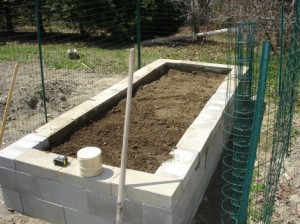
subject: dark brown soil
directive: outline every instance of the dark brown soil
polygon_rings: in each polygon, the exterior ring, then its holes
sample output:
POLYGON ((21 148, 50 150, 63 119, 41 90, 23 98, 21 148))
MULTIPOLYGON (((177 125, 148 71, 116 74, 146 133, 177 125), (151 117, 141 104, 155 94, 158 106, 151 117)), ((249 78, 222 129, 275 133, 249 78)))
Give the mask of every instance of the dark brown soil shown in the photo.
MULTIPOLYGON (((209 99, 215 92, 224 79, 226 75, 206 72, 196 72, 186 73, 175 70, 169 70, 169 72, 158 80, 154 81, 139 88, 132 100, 130 132, 129 136, 128 157, 127 168, 154 173, 162 162, 166 161, 170 157, 169 153, 176 145, 185 131, 196 117, 209 99)), ((126 99, 122 99, 118 104, 97 120, 90 123, 78 130, 63 143, 50 149, 52 152, 69 156, 76 156, 77 151, 82 147, 91 146, 101 147, 102 153, 103 163, 109 165, 116 166, 120 166, 120 159, 121 155, 125 109, 126 99)))

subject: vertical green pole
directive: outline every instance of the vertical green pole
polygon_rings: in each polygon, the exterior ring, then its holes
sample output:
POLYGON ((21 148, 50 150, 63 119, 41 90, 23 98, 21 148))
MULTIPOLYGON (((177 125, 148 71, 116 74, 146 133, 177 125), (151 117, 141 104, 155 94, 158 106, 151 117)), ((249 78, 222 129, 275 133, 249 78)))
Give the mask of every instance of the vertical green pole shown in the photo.
POLYGON ((254 114, 254 120, 251 138, 250 145, 249 156, 247 166, 247 171, 245 176, 245 180, 243 190, 240 210, 238 220, 238 224, 244 224, 246 220, 247 216, 247 212, 249 195, 251 186, 251 183, 254 167, 256 157, 257 145, 259 141, 260 132, 261 128, 263 113, 264 101, 266 86, 266 80, 269 60, 270 50, 270 41, 263 41, 262 54, 260 67, 260 71, 258 87, 256 102, 254 114))
POLYGON ((137 56, 138 62, 138 69, 142 68, 141 67, 141 16, 140 9, 141 3, 140 5, 140 0, 136 0, 136 12, 137 16, 136 14, 137 22, 137 50, 138 58, 137 56))
POLYGON ((296 5, 293 29, 288 54, 285 64, 282 80, 282 86, 276 117, 272 149, 272 155, 270 162, 269 169, 267 173, 266 186, 266 190, 264 193, 264 198, 262 219, 263 223, 271 223, 271 217, 272 217, 275 200, 275 195, 278 188, 278 182, 280 178, 280 172, 282 168, 284 160, 284 157, 289 149, 290 143, 294 103, 297 96, 297 87, 299 80, 299 66, 298 68, 299 60, 299 42, 298 44, 299 36, 299 28, 300 0, 296 0, 296 5))
POLYGON ((43 95, 43 100, 45 117, 45 121, 46 123, 48 122, 47 113, 46 97, 45 90, 44 78, 43 65, 43 60, 41 42, 41 33, 40 20, 40 16, 39 9, 40 11, 40 6, 39 1, 41 0, 35 0, 36 21, 37 30, 38 44, 39 54, 40 72, 41 76, 41 80, 43 95))

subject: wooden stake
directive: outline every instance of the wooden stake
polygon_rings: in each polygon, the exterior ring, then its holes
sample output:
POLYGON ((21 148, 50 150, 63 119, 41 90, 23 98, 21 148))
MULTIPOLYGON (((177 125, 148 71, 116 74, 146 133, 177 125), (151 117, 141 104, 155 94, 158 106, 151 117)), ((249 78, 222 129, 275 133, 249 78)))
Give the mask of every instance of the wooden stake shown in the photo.
POLYGON ((0 149, 2 145, 2 141, 5 127, 8 114, 10 107, 11 100, 12 96, 13 89, 15 84, 17 73, 19 66, 18 62, 17 64, 16 62, 13 72, 13 76, 10 88, 8 94, 7 102, 6 103, 5 110, 3 116, 3 118, 0 131, 0 149))
POLYGON ((129 128, 130 118, 131 108, 132 90, 132 86, 134 69, 135 51, 133 47, 130 51, 129 72, 128 82, 127 95, 126 103, 125 122, 124 127, 123 142, 121 160, 120 176, 118 190, 117 205, 116 220, 116 224, 121 224, 123 223, 122 218, 123 214, 124 194, 125 184, 126 174, 127 156, 129 128))

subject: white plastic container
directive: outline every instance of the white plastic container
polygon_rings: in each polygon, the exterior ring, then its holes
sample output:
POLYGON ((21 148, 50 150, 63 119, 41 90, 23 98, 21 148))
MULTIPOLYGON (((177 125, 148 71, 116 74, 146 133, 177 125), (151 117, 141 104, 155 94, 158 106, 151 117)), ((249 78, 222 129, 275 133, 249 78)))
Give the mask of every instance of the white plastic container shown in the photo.
POLYGON ((96 147, 87 147, 80 149, 77 153, 77 158, 79 161, 79 167, 81 176, 86 177, 93 177, 99 175, 102 171, 102 154, 101 149, 100 149, 96 147))

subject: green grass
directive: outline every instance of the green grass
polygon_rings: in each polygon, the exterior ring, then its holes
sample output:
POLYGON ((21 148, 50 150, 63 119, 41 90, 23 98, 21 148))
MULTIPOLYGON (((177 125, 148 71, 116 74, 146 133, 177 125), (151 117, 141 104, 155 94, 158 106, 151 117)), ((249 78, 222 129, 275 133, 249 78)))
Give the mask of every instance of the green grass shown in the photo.
POLYGON ((145 65, 159 58, 169 59, 182 60, 200 61, 207 62, 222 63, 226 63, 227 58, 226 57, 226 44, 209 43, 204 45, 198 44, 192 44, 176 47, 162 46, 142 47, 142 64, 145 65))
POLYGON ((57 69, 78 70, 86 69, 85 65, 97 72, 106 73, 115 73, 113 74, 123 73, 127 70, 128 58, 129 49, 116 49, 112 50, 93 47, 72 46, 56 45, 46 45, 43 49, 44 58, 46 66, 53 67, 57 69), (81 58, 70 60, 67 53, 68 49, 77 49, 79 57, 81 58))
MULTIPOLYGON (((86 47, 80 44, 47 44, 42 46, 43 60, 44 64, 49 68, 72 70, 81 70, 86 69, 85 65, 97 72, 106 73, 112 73, 116 74, 123 73, 127 73, 128 67, 129 48, 111 49, 102 48, 95 46, 86 47), (70 60, 67 53, 68 49, 77 49, 80 58, 76 60, 70 60)), ((186 60, 210 62, 221 63, 226 63, 226 47, 227 46, 215 43, 203 44, 205 45, 195 44, 190 44, 176 47, 168 46, 160 46, 142 47, 142 53, 141 57, 142 67, 160 58, 169 59, 186 60)), ((22 63, 39 63, 39 57, 38 48, 36 44, 8 43, 0 47, 0 62, 15 61, 22 63)))
POLYGON ((296 127, 292 126, 292 131, 291 135, 292 139, 296 138, 300 136, 300 132, 299 127, 296 127))
POLYGON ((12 43, 8 43, 4 45, 0 46, 0 62, 3 62, 16 61, 21 63, 25 63, 30 61, 34 61, 38 59, 38 46, 35 44, 21 44, 13 42, 12 43))

